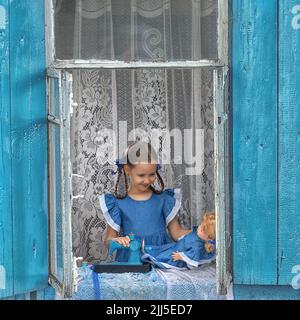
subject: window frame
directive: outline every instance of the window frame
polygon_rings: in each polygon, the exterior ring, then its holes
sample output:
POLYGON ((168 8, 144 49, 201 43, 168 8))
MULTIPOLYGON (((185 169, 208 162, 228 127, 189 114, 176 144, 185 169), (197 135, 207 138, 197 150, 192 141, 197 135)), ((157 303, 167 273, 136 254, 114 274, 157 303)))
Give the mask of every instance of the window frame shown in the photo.
POLYGON ((203 59, 195 61, 179 60, 164 62, 135 61, 129 62, 114 60, 97 60, 93 59, 87 60, 80 59, 66 60, 60 60, 55 58, 54 5, 54 0, 45 0, 46 19, 46 58, 48 70, 62 70, 64 71, 80 69, 138 69, 161 68, 173 69, 186 68, 213 68, 214 102, 214 124, 215 128, 214 137, 215 161, 214 165, 215 169, 215 206, 217 221, 217 240, 218 252, 216 260, 217 268, 217 290, 218 294, 226 294, 231 285, 232 279, 231 226, 231 218, 232 220, 231 208, 230 174, 231 170, 230 153, 230 131, 229 100, 228 96, 229 84, 229 58, 228 54, 229 32, 229 1, 218 0, 218 17, 217 22, 218 38, 217 42, 218 50, 218 59, 212 60, 207 60, 203 59))
POLYGON ((168 62, 159 62, 139 61, 129 62, 117 60, 80 59, 62 60, 56 58, 55 49, 55 34, 54 3, 57 0, 45 0, 46 33, 46 62, 48 67, 52 68, 63 69, 110 68, 114 69, 127 68, 181 68, 212 67, 221 67, 228 66, 228 10, 229 8, 228 1, 218 0, 217 37, 218 58, 210 60, 206 59, 202 59, 193 61, 183 60, 176 60, 168 62))
POLYGON ((48 166, 49 222, 49 283, 64 297, 70 297, 74 292, 73 266, 72 241, 71 208, 72 194, 70 150, 70 140, 69 136, 70 128, 70 119, 72 115, 73 98, 72 85, 72 74, 67 71, 47 68, 47 84, 48 136, 48 166), (61 184, 60 192, 62 224, 62 246, 61 250, 63 267, 62 280, 57 275, 57 257, 56 234, 56 214, 55 205, 56 171, 54 170, 56 163, 53 163, 53 156, 55 157, 54 141, 52 139, 51 128, 57 126, 60 131, 60 160, 59 158, 61 184), (59 107, 58 115, 51 114, 51 81, 56 78, 58 82, 59 107))

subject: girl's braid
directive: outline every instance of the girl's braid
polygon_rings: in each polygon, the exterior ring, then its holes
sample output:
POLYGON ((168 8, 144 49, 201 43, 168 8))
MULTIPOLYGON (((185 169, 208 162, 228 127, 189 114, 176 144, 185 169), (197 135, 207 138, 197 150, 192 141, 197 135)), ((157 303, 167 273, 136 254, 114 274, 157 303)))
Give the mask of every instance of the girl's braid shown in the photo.
POLYGON ((122 170, 118 171, 118 175, 116 181, 114 192, 115 197, 118 199, 124 199, 126 196, 128 191, 127 190, 127 186, 126 189, 126 194, 124 195, 119 195, 118 192, 118 188, 120 180, 121 177, 124 172, 125 178, 125 186, 129 184, 127 184, 127 179, 126 175, 124 171, 124 169, 122 166, 122 170))
POLYGON ((129 189, 127 176, 124 169, 123 168, 124 173, 125 183, 125 193, 124 198, 128 195, 128 191, 129 189))
POLYGON ((163 192, 164 188, 164 184, 163 180, 158 171, 156 171, 157 176, 160 184, 161 188, 160 190, 156 190, 153 186, 150 186, 150 188, 153 192, 157 194, 161 194, 163 192))

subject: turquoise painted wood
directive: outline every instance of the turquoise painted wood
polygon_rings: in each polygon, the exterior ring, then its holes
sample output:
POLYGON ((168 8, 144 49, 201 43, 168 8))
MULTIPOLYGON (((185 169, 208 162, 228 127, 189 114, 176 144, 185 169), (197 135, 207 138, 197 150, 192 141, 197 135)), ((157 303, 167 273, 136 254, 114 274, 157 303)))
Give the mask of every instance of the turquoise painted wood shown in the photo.
POLYGON ((233 291, 234 299, 237 300, 300 300, 300 290, 295 290, 289 286, 284 286, 262 285, 258 286, 240 285, 233 285, 233 291))
POLYGON ((277 1, 263 0, 232 0, 233 21, 232 42, 232 75, 233 141, 233 279, 235 284, 277 284, 277 278, 277 138, 277 27, 277 1))
POLYGON ((279 34, 279 152, 279 240, 279 267, 278 272, 279 284, 290 284, 292 280, 295 276, 292 272, 293 267, 298 265, 300 271, 300 161, 300 4, 299 0, 292 0, 288 1, 279 1, 279 19, 280 23, 279 34))
POLYGON ((48 237, 47 162, 46 111, 45 41, 44 28, 45 23, 44 16, 44 0, 23 0, 21 1, 10 1, 10 18, 11 22, 10 35, 11 83, 11 111, 12 177, 13 243, 14 294, 22 293, 46 288, 48 279, 48 237))
POLYGON ((13 293, 12 266, 12 223, 11 200, 11 157, 10 134, 10 92, 9 69, 9 15, 8 0, 0 0, 0 178, 0 261, 0 298, 9 296, 13 293))

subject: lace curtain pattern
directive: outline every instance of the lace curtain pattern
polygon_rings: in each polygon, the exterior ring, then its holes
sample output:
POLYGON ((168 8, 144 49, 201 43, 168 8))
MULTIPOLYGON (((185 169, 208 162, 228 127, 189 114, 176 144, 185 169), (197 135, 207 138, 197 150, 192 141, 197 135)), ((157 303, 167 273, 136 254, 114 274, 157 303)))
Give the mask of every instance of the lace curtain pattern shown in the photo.
MULTIPOLYGON (((104 242, 105 231, 107 226, 99 205, 99 194, 112 191, 115 177, 111 172, 117 168, 108 160, 116 157, 117 139, 111 143, 109 129, 118 132, 120 121, 126 121, 128 131, 139 127, 149 134, 152 129, 171 129, 178 128, 183 133, 185 129, 204 129, 204 169, 201 175, 189 176, 185 174, 185 165, 172 163, 162 166, 161 173, 167 187, 181 187, 183 194, 183 199, 179 217, 181 225, 187 228, 198 224, 204 212, 214 210, 214 184, 213 167, 214 161, 213 138, 213 88, 212 69, 156 69, 96 70, 73 70, 74 99, 79 105, 74 108, 71 130, 73 189, 74 196, 72 209, 73 249, 75 256, 81 256, 86 260, 104 260, 108 258, 104 242)), ((217 51, 208 39, 193 41, 200 35, 205 34, 203 28, 203 19, 216 15, 216 1, 206 1, 194 0, 185 2, 187 6, 182 6, 182 1, 90 1, 72 1, 74 5, 73 18, 66 16, 72 22, 73 42, 71 46, 62 46, 61 54, 68 54, 72 57, 134 60, 135 58, 146 60, 189 59, 194 60, 217 51), (127 29, 122 33, 115 32, 115 25, 119 23, 119 19, 127 19, 127 29), (93 41, 94 47, 83 41, 98 36, 98 41, 93 41), (174 26, 180 29, 181 34, 175 32, 174 26), (143 22, 143 32, 137 30, 143 22), (126 8, 125 2, 130 3, 126 8), (124 14, 125 9, 130 12, 124 14)), ((57 1, 58 11, 63 12, 63 1, 57 1)), ((164 147, 165 140, 160 140, 160 152, 164 147)))
POLYGON ((114 128, 115 120, 128 120, 128 127, 142 128, 149 133, 151 128, 176 128, 183 129, 197 126, 204 129, 205 151, 204 149, 205 168, 201 176, 185 176, 185 166, 176 164, 164 165, 161 170, 163 178, 167 187, 181 187, 183 192, 183 200, 180 215, 181 224, 185 227, 198 224, 201 216, 205 212, 214 209, 213 160, 213 114, 212 75, 210 70, 201 70, 201 93, 193 105, 190 101, 184 101, 184 96, 189 100, 194 89, 190 83, 193 73, 200 71, 182 70, 170 70, 108 71, 86 70, 74 72, 74 84, 75 100, 79 102, 74 114, 72 127, 73 163, 74 183, 73 187, 75 195, 82 195, 73 200, 73 248, 76 256, 82 256, 86 259, 104 259, 108 256, 103 243, 106 228, 106 224, 99 206, 99 194, 112 191, 115 177, 111 172, 117 168, 106 160, 115 156, 114 147, 105 136, 105 130, 114 128), (189 91, 181 92, 190 84, 189 91), (118 101, 116 106, 112 105, 114 100, 118 101), (138 88, 130 88, 133 83, 138 88), (131 81, 131 77, 135 77, 135 81, 131 81), (111 88, 116 85, 115 91, 111 88), (162 76, 163 71, 166 75, 162 76))
POLYGON ((217 59, 217 0, 78 0, 56 0, 55 11, 55 24, 56 54, 58 59, 108 59, 130 61, 134 60, 159 61, 184 60, 217 59))

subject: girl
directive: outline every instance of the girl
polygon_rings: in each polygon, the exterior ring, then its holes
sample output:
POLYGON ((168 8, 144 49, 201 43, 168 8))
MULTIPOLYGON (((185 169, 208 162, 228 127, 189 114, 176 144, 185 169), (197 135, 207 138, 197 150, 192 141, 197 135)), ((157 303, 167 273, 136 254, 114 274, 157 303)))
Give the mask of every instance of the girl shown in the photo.
POLYGON ((202 264, 211 262, 215 257, 215 240, 216 236, 215 215, 214 213, 206 213, 203 217, 201 224, 197 227, 193 227, 193 231, 180 239, 175 243, 158 246, 145 246, 145 253, 142 257, 142 260, 150 262, 162 269, 171 268, 190 268, 197 267, 202 264))
MULTIPOLYGON (((121 244, 125 247, 129 245, 130 240, 128 234, 133 233, 138 240, 143 241, 147 245, 161 245, 170 243, 177 240, 191 231, 181 229, 176 216, 181 206, 181 195, 179 189, 170 189, 164 190, 164 183, 158 171, 157 157, 152 147, 149 143, 141 142, 137 142, 127 148, 121 163, 118 163, 118 174, 115 187, 114 194, 104 194, 100 196, 100 205, 104 216, 108 225, 106 237, 106 245, 108 245, 109 240, 113 240, 121 244), (124 174, 125 182, 125 195, 118 195, 118 189, 120 178, 124 174), (160 185, 160 190, 157 190, 152 186, 157 178, 160 185), (169 234, 165 231, 167 226, 169 234), (128 176, 131 180, 128 184, 128 176)), ((127 261, 128 257, 128 250, 118 250, 116 257, 116 261, 127 261)))

